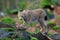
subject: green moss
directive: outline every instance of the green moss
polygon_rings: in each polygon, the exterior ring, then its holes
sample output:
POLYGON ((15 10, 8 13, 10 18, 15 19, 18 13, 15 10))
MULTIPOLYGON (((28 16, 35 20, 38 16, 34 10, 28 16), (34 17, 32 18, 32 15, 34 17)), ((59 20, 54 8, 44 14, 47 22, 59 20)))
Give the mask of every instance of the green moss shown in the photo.
POLYGON ((38 28, 33 32, 29 32, 28 30, 25 30, 31 34, 36 34, 40 32, 40 29, 38 28))
POLYGON ((34 33, 36 34, 40 32, 40 29, 37 28, 34 33))
MULTIPOLYGON (((10 38, 6 38, 3 40, 13 40, 10 38)), ((19 38, 15 38, 15 40, 22 40, 19 38)))
POLYGON ((6 38, 3 40, 11 40, 11 38, 6 38))
POLYGON ((55 24, 55 22, 49 21, 48 20, 48 24, 55 24))
POLYGON ((48 32, 48 36, 54 35, 50 32, 48 32))
POLYGON ((15 14, 15 12, 18 12, 18 9, 5 9, 5 11, 8 15, 15 14))
POLYGON ((4 30, 9 30, 13 31, 15 29, 13 28, 1 28, 4 30))
POLYGON ((19 38, 15 38, 15 40, 22 40, 19 38))
POLYGON ((47 23, 49 27, 57 26, 56 25, 56 23, 51 21, 48 21, 47 23))
POLYGON ((39 40, 37 38, 33 37, 31 37, 31 40, 39 40))
POLYGON ((14 24, 15 23, 13 19, 9 17, 5 17, 5 18, 0 19, 0 22, 3 22, 7 24, 14 24))
POLYGON ((36 23, 35 22, 34 22, 27 23, 29 24, 27 25, 31 27, 36 25, 36 23))

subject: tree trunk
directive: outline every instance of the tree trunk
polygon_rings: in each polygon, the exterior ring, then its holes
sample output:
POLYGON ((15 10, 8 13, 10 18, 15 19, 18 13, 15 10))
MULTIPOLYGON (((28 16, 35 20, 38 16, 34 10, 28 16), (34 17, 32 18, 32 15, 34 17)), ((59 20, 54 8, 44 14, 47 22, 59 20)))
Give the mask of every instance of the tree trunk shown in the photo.
POLYGON ((10 4, 9 0, 7 0, 7 9, 9 9, 10 5, 10 4))

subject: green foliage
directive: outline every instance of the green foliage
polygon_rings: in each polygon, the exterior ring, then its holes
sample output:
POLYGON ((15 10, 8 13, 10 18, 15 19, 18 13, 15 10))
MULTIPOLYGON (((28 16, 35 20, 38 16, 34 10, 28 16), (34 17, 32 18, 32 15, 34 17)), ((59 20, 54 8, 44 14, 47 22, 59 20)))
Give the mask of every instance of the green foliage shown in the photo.
POLYGON ((51 21, 48 21, 48 26, 52 27, 57 25, 56 24, 56 23, 51 21))
POLYGON ((8 24, 14 24, 15 23, 13 19, 9 17, 5 17, 5 18, 0 19, 0 21, 5 23, 8 24))
POLYGON ((37 38, 33 37, 31 37, 31 40, 39 40, 37 38))
POLYGON ((53 29, 56 30, 60 30, 60 26, 54 26, 53 29))
POLYGON ((42 0, 42 3, 38 6, 41 8, 42 8, 46 5, 50 5, 49 4, 48 0, 42 0))
POLYGON ((60 22, 60 16, 57 17, 60 22))
POLYGON ((26 2, 22 1, 19 3, 19 6, 20 10, 24 10, 26 7, 26 2))
POLYGON ((34 33, 36 34, 40 32, 40 28, 37 28, 34 33))
POLYGON ((36 34, 40 32, 40 29, 38 28, 36 28, 34 32, 30 32, 27 30, 25 30, 31 34, 36 34))
POLYGON ((48 34, 49 36, 54 35, 50 32, 48 32, 48 34))
POLYGON ((10 10, 9 9, 5 9, 4 13, 5 12, 8 14, 10 14, 10 10))
POLYGON ((31 22, 27 25, 31 27, 36 25, 36 23, 35 22, 31 22))
POLYGON ((13 30, 12 33, 10 30, 9 34, 12 35, 13 34, 13 30))
POLYGON ((55 5, 55 3, 56 5, 55 0, 42 0, 39 6, 41 8, 42 8, 46 5, 55 5))
POLYGON ((6 38, 3 40, 11 40, 11 38, 6 38))
MULTIPOLYGON (((33 37, 31 37, 31 40, 39 40, 37 38, 33 37)), ((4 38, 4 40, 13 40, 10 38, 4 38)), ((15 38, 15 40, 22 40, 19 38, 15 38)))
POLYGON ((16 14, 14 13, 19 11, 17 9, 14 9, 10 11, 10 14, 16 14))
POLYGON ((55 3, 56 5, 55 0, 50 0, 50 4, 51 4, 55 5, 55 3))
POLYGON ((24 20, 20 20, 20 24, 23 24, 24 22, 24 20))
POLYGON ((9 30, 13 31, 15 29, 11 28, 1 28, 4 30, 9 30))
POLYGON ((57 0, 58 4, 60 4, 60 0, 57 0))
POLYGON ((54 13, 51 11, 47 11, 49 10, 45 9, 48 20, 54 18, 54 13))
POLYGON ((50 11, 49 13, 46 9, 47 13, 48 19, 52 19, 54 16, 53 12, 50 11))
MULTIPOLYGON (((13 40, 10 38, 6 38, 3 40, 13 40)), ((15 38, 15 40, 22 40, 19 38, 15 38)))
POLYGON ((18 11, 18 9, 12 9, 14 10, 7 9, 3 12, 6 12, 8 14, 15 14, 13 13, 18 11))
POLYGON ((19 38, 15 38, 15 40, 22 40, 19 38))

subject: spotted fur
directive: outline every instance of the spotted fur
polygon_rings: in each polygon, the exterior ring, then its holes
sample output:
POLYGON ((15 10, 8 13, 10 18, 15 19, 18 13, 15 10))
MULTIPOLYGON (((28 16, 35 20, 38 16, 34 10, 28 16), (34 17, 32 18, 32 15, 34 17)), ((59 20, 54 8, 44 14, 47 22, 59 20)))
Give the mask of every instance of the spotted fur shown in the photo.
POLYGON ((44 29, 42 28, 45 27, 46 28, 46 32, 45 30, 46 34, 48 32, 48 28, 46 23, 44 19, 46 15, 46 12, 42 9, 37 9, 33 10, 25 10, 21 12, 18 12, 18 17, 19 19, 23 19, 25 22, 26 23, 35 22, 36 23, 40 23, 41 29, 40 31, 44 29))

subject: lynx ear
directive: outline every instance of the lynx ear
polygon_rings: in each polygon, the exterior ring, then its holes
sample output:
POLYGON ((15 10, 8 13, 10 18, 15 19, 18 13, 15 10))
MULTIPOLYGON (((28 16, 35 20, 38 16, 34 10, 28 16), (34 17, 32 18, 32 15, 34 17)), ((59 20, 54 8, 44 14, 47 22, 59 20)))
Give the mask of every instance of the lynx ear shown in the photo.
POLYGON ((20 14, 20 11, 18 11, 18 14, 20 14))
POLYGON ((25 11, 26 10, 23 10, 23 14, 25 11))
POLYGON ((19 18, 19 17, 21 13, 19 10, 18 13, 17 17, 19 18))

